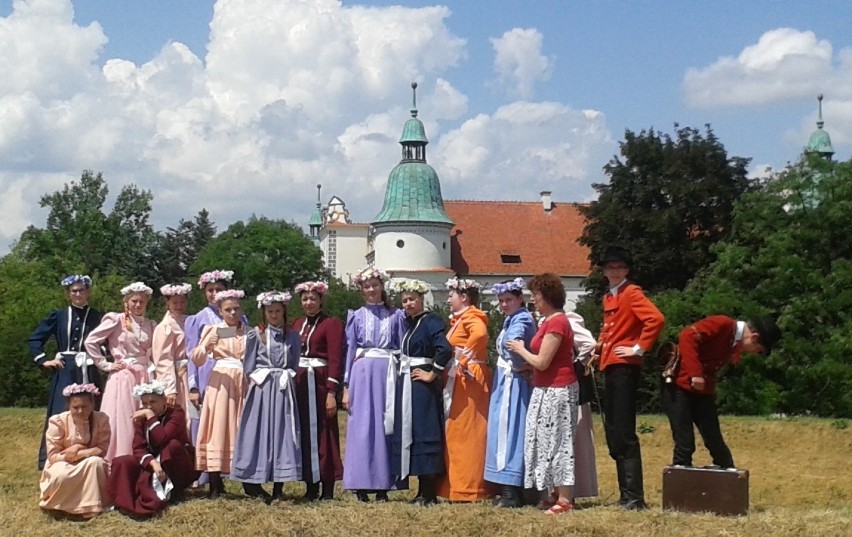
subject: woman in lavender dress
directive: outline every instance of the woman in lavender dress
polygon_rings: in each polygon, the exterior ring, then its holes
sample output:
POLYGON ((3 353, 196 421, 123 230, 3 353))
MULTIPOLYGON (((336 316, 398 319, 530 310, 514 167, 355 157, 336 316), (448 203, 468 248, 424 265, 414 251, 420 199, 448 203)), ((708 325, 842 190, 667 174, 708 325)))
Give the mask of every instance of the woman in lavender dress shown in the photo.
POLYGON ((376 492, 376 501, 387 501, 387 493, 395 484, 390 462, 390 438, 385 435, 384 420, 387 375, 392 352, 399 350, 404 327, 403 323, 404 315, 402 311, 388 305, 384 285, 389 278, 387 273, 379 269, 368 267, 356 273, 354 279, 360 289, 366 304, 357 310, 348 312, 345 330, 347 346, 344 382, 343 406, 349 413, 346 442, 343 481, 344 489, 355 490, 359 501, 369 502, 368 492, 376 492))
POLYGON ((250 383, 239 425, 231 477, 242 482, 247 496, 274 500, 282 500, 284 482, 300 480, 302 472, 298 409, 296 400, 294 379, 300 358, 300 335, 287 327, 286 306, 292 298, 289 292, 269 291, 257 296, 258 308, 262 309, 266 323, 249 331, 246 337, 244 372, 250 383), (267 482, 274 482, 272 498, 260 486, 267 482))

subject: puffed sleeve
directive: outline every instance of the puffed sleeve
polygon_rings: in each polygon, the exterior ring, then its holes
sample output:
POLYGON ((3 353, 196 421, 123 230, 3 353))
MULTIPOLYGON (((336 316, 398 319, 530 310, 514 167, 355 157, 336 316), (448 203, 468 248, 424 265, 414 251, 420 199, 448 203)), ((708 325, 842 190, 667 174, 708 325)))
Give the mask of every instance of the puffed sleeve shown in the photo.
POLYGON ((91 418, 96 420, 96 427, 93 427, 92 447, 98 447, 101 451, 101 456, 105 456, 109 448, 111 432, 109 418, 107 415, 101 412, 94 411, 91 418))
POLYGON ((49 359, 44 352, 44 345, 50 337, 56 333, 56 328, 58 320, 59 310, 53 310, 46 318, 42 319, 28 339, 28 346, 35 365, 40 367, 49 359))
MULTIPOLYGON (((245 336, 245 353, 243 363, 243 367, 245 375, 248 376, 255 371, 257 364, 257 357, 259 346, 258 329, 250 329, 245 336)), ((204 338, 202 336, 202 343, 204 338)))
POLYGON ((176 358, 175 354, 177 350, 176 341, 176 337, 168 323, 165 320, 154 329, 152 345, 152 356, 156 371, 156 379, 165 383, 166 387, 165 391, 166 395, 172 395, 177 393, 174 362, 176 358))
POLYGON ((443 321, 436 315, 429 313, 429 323, 431 340, 435 352, 433 366, 436 370, 440 371, 444 369, 450 360, 453 354, 452 347, 446 337, 445 329, 443 321))
POLYGON ((355 310, 348 310, 347 315, 347 319, 345 327, 346 353, 346 359, 344 373, 344 384, 348 384, 350 374, 356 351, 358 347, 356 319, 357 318, 355 310))
POLYGON ((208 353, 207 353, 206 348, 207 344, 213 333, 215 333, 216 325, 208 325, 203 328, 201 336, 198 344, 192 352, 191 356, 193 363, 200 367, 204 365, 207 360, 208 353))
POLYGON ((515 369, 519 369, 525 365, 526 361, 516 353, 510 351, 506 345, 507 341, 518 340, 523 341, 526 347, 529 348, 529 344, 535 331, 532 316, 525 312, 522 312, 512 317, 509 324, 506 328, 506 333, 503 339, 503 352, 505 356, 509 356, 515 369))
POLYGON ((459 361, 461 366, 466 366, 467 362, 472 359, 477 360, 485 360, 487 356, 488 335, 486 323, 477 315, 463 315, 459 321, 463 323, 463 327, 468 335, 464 348, 470 353, 463 353, 459 361))
POLYGON ((574 312, 568 312, 566 316, 574 333, 575 361, 579 361, 586 363, 590 358, 596 346, 596 341, 591 332, 585 327, 583 317, 574 312))
POLYGON ((53 416, 49 419, 47 428, 45 434, 46 454, 48 462, 55 462, 55 458, 61 453, 64 448, 66 434, 64 418, 64 412, 53 416))
POLYGON ((102 347, 113 347, 107 344, 111 334, 117 329, 120 330, 124 328, 121 325, 122 315, 117 313, 108 313, 103 316, 100 324, 88 335, 85 341, 85 349, 87 354, 91 357, 98 368, 104 371, 111 371, 112 365, 103 356, 101 351, 102 347))

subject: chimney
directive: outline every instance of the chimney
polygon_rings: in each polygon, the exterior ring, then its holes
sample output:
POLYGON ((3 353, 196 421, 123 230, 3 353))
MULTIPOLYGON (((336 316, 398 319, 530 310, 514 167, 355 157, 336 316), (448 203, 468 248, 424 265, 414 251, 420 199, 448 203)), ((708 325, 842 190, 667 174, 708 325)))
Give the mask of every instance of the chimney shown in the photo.
POLYGON ((545 212, 550 212, 553 208, 553 204, 551 194, 553 193, 550 191, 542 191, 540 193, 542 205, 545 212))

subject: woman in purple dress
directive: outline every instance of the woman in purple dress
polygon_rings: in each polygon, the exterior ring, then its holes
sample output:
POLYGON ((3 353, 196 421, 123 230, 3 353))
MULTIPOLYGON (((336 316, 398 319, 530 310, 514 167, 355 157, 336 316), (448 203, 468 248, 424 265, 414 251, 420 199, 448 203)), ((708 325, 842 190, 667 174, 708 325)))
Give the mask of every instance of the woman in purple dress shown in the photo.
POLYGON ((247 496, 261 497, 269 501, 282 499, 284 482, 300 480, 302 476, 298 410, 296 400, 294 379, 300 356, 300 341, 298 333, 287 326, 286 306, 292 298, 289 292, 269 291, 257 296, 258 308, 263 310, 266 326, 261 325, 247 332, 244 363, 244 372, 250 383, 239 425, 231 477, 242 482, 247 496), (267 482, 274 482, 272 497, 261 486, 267 482))
POLYGON ((356 273, 354 279, 364 297, 365 305, 357 310, 348 312, 345 330, 347 346, 344 382, 343 407, 349 412, 343 478, 344 489, 355 490, 359 501, 369 502, 368 492, 376 492, 376 501, 387 501, 387 493, 395 484, 390 461, 390 439, 385 435, 384 419, 387 377, 392 352, 400 349, 401 337, 405 330, 403 322, 404 316, 402 311, 389 305, 384 288, 385 283, 389 278, 388 274, 380 269, 369 267, 356 273))

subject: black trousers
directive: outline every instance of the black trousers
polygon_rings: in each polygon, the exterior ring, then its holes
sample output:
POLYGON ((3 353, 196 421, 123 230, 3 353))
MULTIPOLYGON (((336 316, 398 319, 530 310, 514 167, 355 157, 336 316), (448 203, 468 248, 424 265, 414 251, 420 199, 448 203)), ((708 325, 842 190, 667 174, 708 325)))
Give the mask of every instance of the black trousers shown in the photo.
POLYGON ((673 465, 692 466, 692 458, 696 448, 693 424, 697 427, 705 445, 709 451, 714 464, 723 468, 734 468, 734 462, 731 453, 722 436, 714 395, 706 395, 689 392, 672 383, 662 385, 662 405, 669 419, 674 444, 673 465))
POLYGON ((605 434, 608 447, 611 458, 618 462, 631 459, 641 459, 641 454, 639 441, 636 430, 637 393, 641 375, 641 366, 618 364, 609 366, 604 370, 605 386, 605 434))

